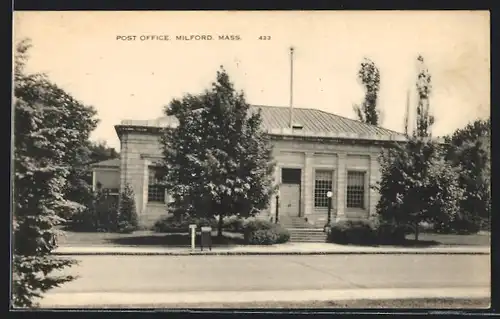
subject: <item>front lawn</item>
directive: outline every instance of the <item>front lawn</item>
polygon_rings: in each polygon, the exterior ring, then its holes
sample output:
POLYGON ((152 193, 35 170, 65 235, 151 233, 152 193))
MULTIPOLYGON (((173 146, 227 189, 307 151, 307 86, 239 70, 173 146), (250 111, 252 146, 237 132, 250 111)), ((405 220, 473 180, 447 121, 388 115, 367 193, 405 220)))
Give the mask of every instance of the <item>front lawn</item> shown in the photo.
MULTIPOLYGON (((187 247, 191 245, 191 239, 189 233, 178 233, 172 234, 158 233, 151 231, 139 231, 129 234, 116 233, 96 232, 84 232, 64 231, 64 235, 59 239, 59 246, 160 246, 187 247)), ((243 240, 242 235, 233 233, 224 232, 222 238, 218 238, 215 230, 212 234, 212 246, 224 246, 243 245, 243 240)), ((200 246, 200 237, 198 233, 196 237, 196 246, 200 246)))
POLYGON ((453 234, 420 233, 418 242, 414 242, 414 234, 410 234, 406 236, 408 246, 426 245, 430 246, 434 245, 449 246, 491 246, 491 238, 489 234, 471 234, 467 235, 453 234))
MULTIPOLYGON (((96 232, 83 232, 65 231, 59 242, 60 246, 164 246, 190 246, 190 235, 187 233, 177 233, 173 234, 159 233, 151 231, 137 231, 131 234, 96 232)), ((490 234, 484 234, 460 235, 450 234, 420 233, 418 242, 414 242, 414 234, 406 235, 407 241, 400 246, 406 247, 417 247, 446 246, 490 246, 490 234)), ((242 233, 223 232, 223 237, 219 239, 216 235, 216 230, 212 234, 213 246, 223 246, 244 245, 242 233)), ((196 238, 196 246, 199 246, 200 235, 198 234, 196 238)))

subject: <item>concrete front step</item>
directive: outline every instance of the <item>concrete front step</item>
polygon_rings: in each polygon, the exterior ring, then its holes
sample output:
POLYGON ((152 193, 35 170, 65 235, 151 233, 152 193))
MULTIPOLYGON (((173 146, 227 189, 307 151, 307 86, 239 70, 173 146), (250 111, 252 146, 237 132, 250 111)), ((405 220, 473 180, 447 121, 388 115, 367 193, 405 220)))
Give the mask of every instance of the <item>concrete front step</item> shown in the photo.
POLYGON ((327 235, 323 231, 322 229, 312 228, 291 228, 287 230, 289 230, 290 234, 290 242, 311 242, 322 243, 326 242, 327 235))
POLYGON ((326 242, 326 238, 290 238, 289 242, 296 243, 324 243, 326 242))

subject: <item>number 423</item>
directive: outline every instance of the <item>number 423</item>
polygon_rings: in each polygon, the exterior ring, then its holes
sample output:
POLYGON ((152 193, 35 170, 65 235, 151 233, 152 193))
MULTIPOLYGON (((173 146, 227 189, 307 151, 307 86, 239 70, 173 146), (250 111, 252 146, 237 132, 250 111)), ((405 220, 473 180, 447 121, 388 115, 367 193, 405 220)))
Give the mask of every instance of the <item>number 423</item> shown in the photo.
POLYGON ((271 40, 271 36, 261 36, 257 39, 262 40, 271 40))

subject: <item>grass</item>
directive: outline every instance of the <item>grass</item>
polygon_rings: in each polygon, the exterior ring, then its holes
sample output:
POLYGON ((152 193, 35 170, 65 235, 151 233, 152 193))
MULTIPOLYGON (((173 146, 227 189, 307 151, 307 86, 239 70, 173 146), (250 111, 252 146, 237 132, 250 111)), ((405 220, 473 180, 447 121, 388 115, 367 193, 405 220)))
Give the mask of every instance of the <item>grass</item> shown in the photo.
MULTIPOLYGON (((64 236, 60 238, 59 244, 62 246, 160 246, 187 247, 191 245, 191 239, 189 233, 176 233, 170 234, 160 233, 156 233, 152 231, 139 231, 129 234, 98 232, 83 232, 65 231, 64 236)), ((243 240, 242 235, 233 233, 223 232, 223 238, 217 237, 216 230, 212 234, 212 246, 228 246, 243 245, 243 240)), ((195 240, 196 246, 200 246, 200 237, 198 233, 195 240)))
MULTIPOLYGON (((158 233, 151 231, 139 231, 129 234, 97 232, 83 232, 65 231, 65 236, 60 239, 60 246, 165 246, 190 246, 190 237, 188 233, 176 233, 170 234, 158 233)), ((406 241, 398 246, 403 247, 408 247, 455 246, 476 246, 489 247, 491 244, 489 234, 478 234, 464 235, 450 234, 420 233, 418 242, 415 242, 413 234, 408 235, 406 241)), ((242 235, 237 233, 224 232, 222 238, 218 238, 215 230, 212 234, 212 242, 213 246, 231 246, 244 244, 242 235)), ((200 238, 199 233, 196 237, 196 245, 199 245, 200 238)))
POLYGON ((254 309, 258 308, 265 309, 325 309, 346 308, 355 309, 400 308, 441 309, 488 309, 490 306, 490 298, 468 299, 438 298, 424 298, 422 299, 407 299, 385 300, 358 300, 336 301, 321 301, 299 302, 262 302, 240 303, 181 304, 141 305, 91 306, 78 307, 81 308, 105 308, 109 309, 126 308, 133 308, 137 309, 142 308, 171 309, 214 309, 218 308, 229 309, 254 309))
MULTIPOLYGON (((486 234, 471 234, 467 235, 451 234, 422 233, 421 233, 420 232, 418 242, 424 243, 436 244, 444 246, 491 246, 490 236, 486 234)), ((414 240, 414 233, 406 236, 408 244, 416 244, 414 240)))

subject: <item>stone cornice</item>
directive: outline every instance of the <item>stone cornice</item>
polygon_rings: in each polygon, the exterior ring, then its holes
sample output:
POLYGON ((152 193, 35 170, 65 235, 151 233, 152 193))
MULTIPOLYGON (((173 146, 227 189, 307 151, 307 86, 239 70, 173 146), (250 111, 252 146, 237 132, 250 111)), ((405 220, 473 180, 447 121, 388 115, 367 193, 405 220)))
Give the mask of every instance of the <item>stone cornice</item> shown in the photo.
MULTIPOLYGON (((392 137, 372 136, 358 136, 345 134, 323 133, 299 132, 286 132, 280 129, 280 132, 276 131, 267 132, 271 140, 278 140, 303 141, 321 143, 355 144, 384 145, 396 142, 403 142, 405 141, 404 137, 396 136, 392 137)), ((125 133, 143 133, 157 135, 161 133, 165 128, 149 126, 123 125, 116 125, 115 129, 119 138, 125 133)))

